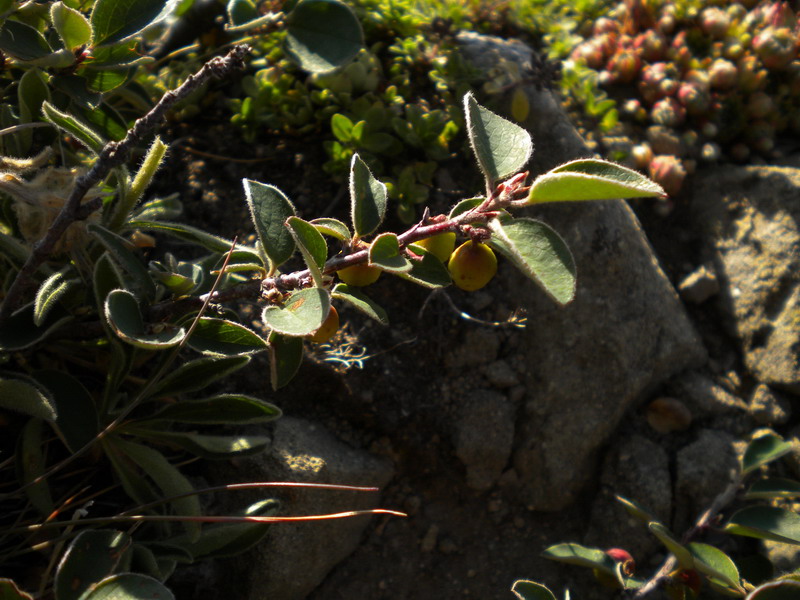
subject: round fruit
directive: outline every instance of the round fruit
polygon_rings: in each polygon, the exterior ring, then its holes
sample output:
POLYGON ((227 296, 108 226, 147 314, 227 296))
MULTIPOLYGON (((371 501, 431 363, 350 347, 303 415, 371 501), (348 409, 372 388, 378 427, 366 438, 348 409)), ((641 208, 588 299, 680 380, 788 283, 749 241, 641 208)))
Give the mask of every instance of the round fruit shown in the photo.
POLYGON ((340 323, 338 313, 335 308, 331 306, 328 315, 319 328, 313 333, 306 337, 311 341, 317 343, 324 343, 331 339, 339 329, 340 323))
POLYGON ((497 259, 493 251, 486 244, 467 241, 456 249, 452 254, 448 263, 448 269, 455 285, 466 291, 474 291, 482 288, 493 278, 497 271, 497 259))
POLYGON ((423 239, 414 243, 421 246, 445 263, 447 262, 453 252, 455 245, 456 236, 455 232, 446 232, 423 239))
POLYGON ((379 277, 381 273, 380 268, 364 264, 358 264, 337 271, 339 278, 345 283, 352 286, 361 287, 369 285, 375 282, 379 277))

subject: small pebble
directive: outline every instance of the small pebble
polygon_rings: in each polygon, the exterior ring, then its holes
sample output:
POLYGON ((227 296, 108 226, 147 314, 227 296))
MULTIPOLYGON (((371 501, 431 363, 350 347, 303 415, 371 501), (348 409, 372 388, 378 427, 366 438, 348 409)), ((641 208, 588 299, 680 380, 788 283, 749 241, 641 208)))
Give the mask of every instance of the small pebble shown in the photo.
POLYGON ((717 279, 716 274, 705 266, 701 266, 692 273, 683 279, 678 286, 678 291, 683 299, 694 304, 701 304, 719 292, 719 283, 717 279))
POLYGON ((676 431, 683 431, 689 428, 692 422, 692 416, 691 412, 683 402, 675 398, 665 397, 655 399, 647 406, 646 413, 646 417, 649 424, 654 430, 660 433, 668 433, 676 431))

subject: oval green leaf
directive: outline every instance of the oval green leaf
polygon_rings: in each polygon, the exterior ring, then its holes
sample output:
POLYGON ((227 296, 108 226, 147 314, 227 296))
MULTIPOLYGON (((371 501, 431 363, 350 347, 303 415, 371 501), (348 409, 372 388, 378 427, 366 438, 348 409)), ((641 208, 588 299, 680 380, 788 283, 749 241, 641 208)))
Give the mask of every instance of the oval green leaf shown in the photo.
POLYGON ((560 166, 539 177, 533 182, 528 199, 528 204, 548 202, 597 200, 649 197, 665 197, 666 193, 660 186, 640 173, 612 162, 596 159, 579 159, 560 166))
POLYGON ((0 49, 22 61, 28 61, 42 58, 52 53, 52 49, 39 31, 32 27, 21 22, 7 19, 0 29, 0 49))
POLYGON ((321 233, 311 224, 298 217, 288 217, 285 223, 296 243, 311 274, 313 281, 317 287, 323 287, 323 281, 321 269, 324 265, 327 258, 327 245, 321 233))
POLYGON ((166 431, 159 429, 151 429, 141 426, 135 425, 121 429, 125 433, 151 440, 156 443, 175 446, 202 458, 212 460, 219 460, 250 456, 261 453, 267 446, 270 440, 267 436, 227 436, 205 435, 194 432, 182 432, 166 431))
POLYGON ((786 579, 786 580, 773 581, 760 586, 754 590, 747 596, 746 600, 797 600, 800 596, 800 582, 793 580, 786 579))
POLYGON ((46 101, 42 105, 42 113, 45 120, 53 124, 95 153, 99 154, 105 144, 105 140, 90 127, 69 114, 60 111, 46 101))
POLYGON ((366 164, 358 155, 354 154, 351 161, 350 181, 351 209, 351 218, 356 236, 362 237, 371 234, 379 227, 385 216, 387 204, 387 186, 374 177, 366 164))
POLYGON ((112 574, 117 566, 121 556, 133 541, 126 533, 109 530, 86 530, 78 534, 71 543, 61 559, 56 572, 54 584, 55 597, 59 600, 77 600, 92 586, 112 574))
MULTIPOLYGON (((188 479, 158 451, 150 447, 137 443, 126 441, 116 436, 114 442, 115 446, 120 450, 131 460, 138 465, 147 476, 154 481, 165 497, 180 496, 170 502, 175 514, 183 516, 198 516, 202 513, 198 497, 194 494, 188 495, 195 490, 188 479)), ((200 528, 200 523, 192 521, 181 521, 187 534, 193 539, 199 538, 200 528)))
POLYGON ((566 243, 552 228, 541 222, 527 217, 503 222, 497 219, 490 220, 489 226, 493 234, 489 244, 509 259, 526 275, 533 280, 554 300, 563 305, 570 303, 575 295, 577 274, 574 259, 566 243))
POLYGON ((615 561, 600 549, 586 547, 575 543, 564 543, 548 547, 542 554, 543 557, 560 562, 591 568, 596 568, 608 574, 615 579, 618 577, 615 561))
POLYGON ((3 600, 34 600, 33 596, 21 590, 13 580, 5 578, 0 578, 0 597, 3 600))
POLYGON ((295 250, 294 238, 284 224, 289 217, 294 216, 296 212, 294 206, 284 194, 275 187, 247 179, 243 180, 248 207, 262 246, 270 261, 273 270, 288 260, 293 254, 295 250))
POLYGON ((242 368, 250 362, 250 356, 209 356, 186 362, 168 375, 159 383, 155 386, 150 395, 153 398, 162 397, 198 391, 206 387, 212 383, 237 371, 242 368))
POLYGON ((530 158, 533 150, 533 146, 530 134, 523 128, 481 106, 470 91, 464 97, 464 107, 468 137, 480 167, 490 185, 500 180, 515 174, 522 170, 530 158))
POLYGON ((54 424, 57 431, 69 450, 75 452, 94 440, 99 430, 97 410, 93 398, 86 388, 76 378, 65 372, 52 369, 46 369, 35 372, 34 377, 49 393, 56 409, 57 417, 54 424))
POLYGON ((481 196, 477 197, 465 199, 458 202, 451 210, 448 216, 449 220, 470 210, 475 208, 484 202, 485 198, 481 196))
POLYGON ((650 530, 675 557, 680 565, 683 569, 691 569, 695 568, 694 564, 694 560, 690 551, 677 540, 669 529, 662 524, 657 522, 652 522, 647 526, 650 530))
POLYGON ((351 240, 351 234, 347 226, 342 222, 333 218, 318 218, 309 222, 321 233, 332 237, 341 241, 348 242, 351 240))
POLYGON ((18 475, 21 483, 26 486, 24 493, 31 503, 43 517, 51 516, 55 508, 49 485, 46 479, 34 484, 31 483, 45 474, 47 466, 43 430, 43 421, 39 419, 30 419, 22 428, 17 445, 15 462, 18 468, 18 475))
POLYGON ((112 257, 130 277, 131 290, 139 294, 143 297, 152 300, 156 294, 156 287, 147 268, 133 251, 132 246, 126 239, 95 223, 87 225, 87 230, 106 248, 112 257))
POLYGON ((637 503, 621 496, 615 496, 615 498, 631 516, 633 516, 646 524, 653 522, 658 522, 658 519, 646 509, 637 503))
POLYGON ((127 343, 142 348, 155 350, 168 348, 178 345, 185 338, 186 330, 171 325, 163 324, 158 327, 146 326, 142 318, 138 303, 134 295, 127 291, 122 289, 110 292, 105 301, 104 312, 106 320, 116 335, 127 343))
POLYGON ((305 336, 317 330, 326 318, 330 309, 330 294, 327 290, 315 287, 302 289, 291 294, 282 307, 272 305, 266 306, 261 316, 266 326, 279 333, 290 336, 305 336))
POLYGON ((57 417, 57 412, 55 403, 47 389, 38 384, 33 380, 9 377, 5 374, 0 374, 0 407, 9 410, 29 415, 33 417, 50 421, 55 421, 57 417))
POLYGON ((92 45, 112 44, 133 36, 140 32, 155 22, 167 4, 167 0, 95 0, 90 18, 90 22, 92 29, 92 45))
POLYGON ((512 587, 512 592, 521 600, 556 600, 556 598, 552 592, 545 586, 528 580, 517 580, 512 587))
POLYGON ((270 352, 270 377, 273 390, 277 390, 288 384, 298 371, 302 362, 304 354, 303 337, 292 337, 281 335, 273 331, 269 336, 270 352))
POLYGON ((66 48, 72 51, 82 46, 86 45, 90 41, 92 33, 91 26, 88 20, 78 11, 65 5, 64 3, 59 1, 53 4, 50 9, 51 20, 53 25, 66 48))
POLYGON ((420 246, 412 245, 411 248, 415 253, 422 256, 421 261, 413 260, 410 272, 398 274, 403 278, 422 286, 434 289, 449 286, 452 282, 452 278, 447 267, 437 257, 420 246))
POLYGON ((346 302, 363 313, 383 324, 388 325, 389 321, 388 316, 383 308, 371 299, 358 288, 343 283, 339 283, 332 289, 332 297, 346 302))
POLYGON ((209 317, 201 317, 187 342, 190 347, 205 354, 225 355, 230 356, 256 353, 265 350, 267 346, 267 342, 254 332, 242 325, 228 320, 209 317))
POLYGON ((158 580, 146 575, 134 573, 121 573, 102 580, 81 596, 79 600, 176 600, 171 591, 158 580))
POLYGON ((745 495, 745 499, 762 499, 785 498, 795 498, 800 497, 800 482, 794 480, 783 478, 768 478, 756 482, 752 485, 745 495))
POLYGON ((740 510, 734 514, 724 529, 727 533, 786 543, 800 546, 800 516, 796 513, 780 508, 771 506, 753 506, 740 510))
POLYGON ((153 418, 140 423, 147 423, 153 420, 192 424, 212 425, 219 424, 241 425, 266 423, 279 418, 282 413, 278 407, 257 398, 239 394, 224 394, 202 399, 184 400, 178 403, 170 404, 158 412, 153 418))
POLYGON ((791 451, 792 446, 789 442, 785 442, 781 437, 773 434, 767 434, 758 437, 750 442, 743 457, 742 468, 743 474, 747 474, 758 468, 783 456, 791 451))
POLYGON ((692 542, 686 546, 694 558, 694 564, 697 570, 720 582, 725 586, 741 592, 740 579, 739 571, 731 558, 727 556, 724 552, 710 545, 702 543, 692 542))
POLYGON ((331 71, 351 61, 363 46, 363 34, 357 18, 349 7, 338 0, 301 0, 290 13, 287 22, 287 35, 284 46, 287 55, 303 69, 313 73, 331 71))
POLYGON ((384 233, 375 238, 369 248, 369 264, 377 266, 386 271, 394 273, 405 273, 410 272, 413 266, 411 261, 401 254, 397 235, 393 233, 384 233))
POLYGON ((73 319, 61 306, 55 306, 49 313, 46 319, 39 327, 34 324, 34 304, 32 303, 17 310, 0 326, 0 351, 14 351, 24 349, 43 341, 49 335, 55 331, 62 325, 73 319))

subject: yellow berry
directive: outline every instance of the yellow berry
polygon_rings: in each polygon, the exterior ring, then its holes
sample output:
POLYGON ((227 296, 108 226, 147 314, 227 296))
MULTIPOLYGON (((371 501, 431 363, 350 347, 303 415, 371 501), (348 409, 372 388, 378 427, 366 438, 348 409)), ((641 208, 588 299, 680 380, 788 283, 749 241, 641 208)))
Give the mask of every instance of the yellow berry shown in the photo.
POLYGON ((331 339, 338 330, 340 323, 338 313, 335 308, 331 306, 328 315, 319 328, 313 333, 306 337, 311 341, 317 343, 324 343, 331 339))
POLYGON ((381 273, 380 268, 364 264, 359 264, 336 271, 340 279, 345 283, 352 286, 361 287, 369 285, 375 282, 379 277, 381 273))
POLYGON ((456 237, 455 232, 444 232, 414 243, 424 248, 438 258, 444 263, 446 263, 454 250, 456 237))
POLYGON ((449 271, 455 285, 460 288, 467 291, 474 291, 482 288, 493 278, 497 271, 497 259, 493 251, 486 244, 467 241, 456 249, 451 255, 448 265, 449 271))

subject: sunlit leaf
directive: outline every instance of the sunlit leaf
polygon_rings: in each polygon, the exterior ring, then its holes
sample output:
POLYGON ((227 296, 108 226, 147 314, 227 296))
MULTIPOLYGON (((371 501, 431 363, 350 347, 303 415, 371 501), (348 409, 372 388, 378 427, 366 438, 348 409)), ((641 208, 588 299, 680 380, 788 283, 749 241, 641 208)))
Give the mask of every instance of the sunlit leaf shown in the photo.
POLYGON ((379 267, 383 270, 394 273, 406 273, 410 271, 413 265, 410 260, 403 255, 400 251, 397 234, 392 233, 383 233, 375 238, 369 248, 369 263, 379 267))
POLYGON ((490 220, 489 226, 493 234, 489 244, 509 259, 526 275, 537 283, 553 299, 562 305, 571 302, 574 297, 576 286, 576 266, 570 250, 562 238, 549 226, 539 221, 528 218, 501 221, 497 219, 490 220))
POLYGON ((272 264, 272 269, 276 268, 288 260, 293 254, 295 250, 294 238, 284 224, 288 218, 295 215, 295 208, 285 195, 278 188, 244 178, 243 183, 245 190, 248 207, 262 246, 272 264))
POLYGON ((649 529, 676 558, 680 566, 685 569, 694 569, 694 560, 690 551, 677 540, 669 529, 662 524, 657 522, 653 522, 648 525, 649 529))
POLYGON ((63 2, 55 2, 50 9, 51 20, 65 47, 70 50, 74 50, 89 43, 92 34, 90 22, 78 11, 65 5, 63 2))
POLYGON ((135 296, 126 290, 114 290, 106 297, 104 312, 106 320, 116 335, 128 343, 141 348, 158 350, 172 347, 180 343, 186 335, 185 329, 176 327, 168 324, 146 325, 143 319, 135 296))
POLYGON ((358 19, 347 5, 337 0, 301 0, 290 13, 287 20, 287 34, 285 42, 285 51, 289 57, 305 70, 312 72, 326 72, 337 68, 351 61, 363 45, 363 34, 358 19))
POLYGON ((378 228, 385 217, 387 202, 387 190, 386 185, 376 179, 372 174, 364 161, 355 153, 351 160, 350 183, 351 207, 351 218, 356 235, 362 237, 370 234, 378 228))
POLYGON ((155 578, 136 573, 122 573, 107 577, 95 585, 82 596, 79 600, 175 600, 173 593, 163 584, 155 578))
POLYGON ((524 129, 478 104, 471 92, 464 96, 464 106, 468 136, 479 165, 490 184, 515 174, 523 169, 532 154, 533 146, 530 134, 524 129))
POLYGON ((203 389, 212 383, 237 371, 242 368, 250 362, 250 357, 246 355, 240 356, 208 356, 186 362, 163 378, 153 389, 151 393, 151 397, 161 397, 184 393, 189 393, 203 389))
POLYGON ((191 347, 196 350, 208 354, 230 355, 249 354, 262 351, 267 348, 267 342, 253 331, 242 325, 228 320, 209 317, 201 317, 187 343, 191 347))
POLYGON ((90 17, 90 21, 92 28, 92 45, 111 44, 121 41, 137 34, 155 22, 167 4, 166 0, 95 0, 90 17))
POLYGON ((785 455, 791 451, 792 446, 789 442, 785 442, 781 437, 773 434, 765 434, 751 441, 746 450, 743 459, 743 474, 749 473, 763 465, 767 464, 785 455))
POLYGON ((280 408, 257 398, 239 394, 224 394, 204 399, 185 399, 178 403, 169 404, 154 415, 152 420, 193 424, 213 425, 222 424, 240 425, 265 423, 277 419, 281 414, 280 408))
POLYGON ((349 242, 351 238, 351 234, 347 226, 339 220, 331 218, 318 218, 309 222, 323 235, 328 235, 344 242, 349 242))
POLYGON ((756 482, 752 485, 745 495, 745 499, 761 499, 784 498, 795 498, 800 497, 800 482, 794 480, 783 478, 767 478, 756 482))
POLYGON ((797 545, 800 545, 800 515, 782 508, 770 506, 751 506, 734 513, 724 529, 727 533, 797 545))
POLYGON ((387 326, 389 322, 388 316, 383 308, 371 299, 359 288, 342 283, 338 283, 332 290, 332 297, 346 302, 363 313, 387 326))
POLYGON ((519 580, 513 583, 512 592, 521 600, 556 600, 556 598, 552 592, 545 586, 528 580, 519 580))
POLYGON ((266 326, 279 333, 290 336, 305 336, 317 330, 326 318, 330 308, 330 293, 325 289, 315 287, 302 289, 293 293, 287 298, 282 306, 267 305, 261 315, 266 326))
POLYGON ((528 204, 548 202, 617 199, 645 197, 664 197, 666 194, 660 186, 635 170, 607 161, 596 159, 579 159, 560 166, 537 178, 532 185, 528 200, 528 204))
POLYGON ((85 530, 72 540, 60 561, 55 576, 54 587, 55 597, 59 600, 78 600, 89 588, 114 572, 122 555, 132 542, 127 533, 109 530, 85 530))
POLYGON ((687 545, 688 549, 694 557, 694 564, 697 570, 721 582, 725 585, 735 590, 740 590, 740 579, 739 572, 732 559, 723 552, 715 547, 707 544, 692 542, 687 545))

